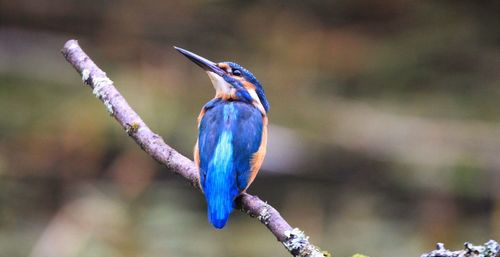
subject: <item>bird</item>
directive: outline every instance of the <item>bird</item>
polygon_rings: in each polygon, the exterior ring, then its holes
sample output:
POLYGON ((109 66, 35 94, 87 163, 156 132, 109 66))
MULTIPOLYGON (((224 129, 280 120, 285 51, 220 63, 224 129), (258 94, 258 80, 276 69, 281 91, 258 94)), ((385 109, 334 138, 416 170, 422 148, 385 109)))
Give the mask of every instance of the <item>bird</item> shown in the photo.
POLYGON ((235 199, 247 190, 259 171, 266 153, 267 138, 268 112, 270 107, 262 85, 252 73, 237 63, 231 62, 222 62, 216 63, 184 49, 174 46, 176 50, 200 67, 206 72, 215 90, 215 97, 203 106, 198 117, 198 137, 194 149, 194 159, 199 171, 199 185, 205 197, 207 205, 207 214, 209 222, 217 229, 222 229, 226 224, 235 206, 235 199))

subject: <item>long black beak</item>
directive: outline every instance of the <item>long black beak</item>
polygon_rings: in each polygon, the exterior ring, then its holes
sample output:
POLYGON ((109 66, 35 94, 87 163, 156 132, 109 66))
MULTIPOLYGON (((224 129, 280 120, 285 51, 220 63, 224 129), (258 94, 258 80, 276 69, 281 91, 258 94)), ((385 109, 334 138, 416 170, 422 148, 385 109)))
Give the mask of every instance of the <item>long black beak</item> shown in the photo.
POLYGON ((186 57, 202 68, 206 71, 210 71, 213 72, 222 77, 225 73, 225 71, 220 68, 213 62, 205 58, 186 50, 178 47, 174 46, 174 48, 186 57))

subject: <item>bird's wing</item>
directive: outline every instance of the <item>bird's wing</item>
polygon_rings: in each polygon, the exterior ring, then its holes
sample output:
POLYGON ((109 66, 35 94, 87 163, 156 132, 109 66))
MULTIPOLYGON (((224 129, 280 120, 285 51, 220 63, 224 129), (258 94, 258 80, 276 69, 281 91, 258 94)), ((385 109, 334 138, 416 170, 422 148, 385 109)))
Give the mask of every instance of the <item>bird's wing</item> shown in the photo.
POLYGON ((198 158, 198 163, 200 175, 200 180, 201 188, 204 189, 204 184, 208 169, 208 166, 213 157, 215 149, 217 145, 219 138, 222 133, 223 126, 221 121, 223 120, 222 111, 217 108, 211 108, 209 109, 204 109, 200 115, 199 129, 199 133, 198 140, 196 145, 195 154, 198 158))
POLYGON ((205 111, 201 119, 199 127, 199 135, 197 144, 198 150, 194 150, 198 153, 200 172, 200 181, 203 189, 204 182, 207 175, 208 166, 214 155, 216 146, 223 131, 228 129, 231 133, 232 139, 233 160, 234 174, 239 192, 244 191, 254 179, 262 162, 265 153, 266 131, 267 118, 263 118, 261 112, 253 106, 242 102, 230 102, 219 104, 205 111), (233 113, 224 113, 224 105, 231 104, 233 113), (231 116, 225 118, 224 115, 231 116))
POLYGON ((257 164, 253 160, 261 147, 263 141, 263 131, 265 131, 262 113, 258 109, 251 105, 243 103, 240 103, 235 105, 238 112, 238 118, 233 127, 234 162, 237 175, 237 185, 240 192, 244 191, 254 179, 259 168, 255 169, 256 164, 260 167, 261 161, 257 164))

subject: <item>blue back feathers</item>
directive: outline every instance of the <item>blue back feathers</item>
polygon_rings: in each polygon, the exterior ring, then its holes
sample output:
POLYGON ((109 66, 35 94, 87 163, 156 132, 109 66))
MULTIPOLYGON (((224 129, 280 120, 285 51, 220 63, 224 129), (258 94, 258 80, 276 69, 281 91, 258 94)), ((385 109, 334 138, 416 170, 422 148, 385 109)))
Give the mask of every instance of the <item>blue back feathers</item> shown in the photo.
POLYGON ((208 206, 208 220, 217 228, 224 227, 234 207, 233 204, 234 200, 247 186, 250 173, 250 162, 254 153, 258 150, 261 141, 263 126, 262 115, 258 109, 247 103, 238 101, 232 101, 212 100, 204 107, 206 111, 200 123, 198 143, 200 160, 200 180, 208 206))

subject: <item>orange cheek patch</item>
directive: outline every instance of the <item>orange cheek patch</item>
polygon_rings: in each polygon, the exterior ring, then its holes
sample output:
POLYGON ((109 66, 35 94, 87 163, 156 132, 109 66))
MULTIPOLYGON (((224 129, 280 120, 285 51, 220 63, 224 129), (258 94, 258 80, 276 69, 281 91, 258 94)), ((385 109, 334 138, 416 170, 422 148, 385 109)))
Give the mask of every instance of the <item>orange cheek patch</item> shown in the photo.
POLYGON ((227 72, 230 68, 228 64, 222 63, 217 64, 218 67, 226 71, 227 72))
POLYGON ((241 81, 244 87, 250 94, 254 100, 253 103, 254 106, 260 110, 263 115, 266 115, 266 112, 264 108, 260 102, 260 99, 258 99, 258 95, 256 93, 256 86, 253 84, 247 81, 246 81, 242 78, 238 78, 239 81, 241 81))
POLYGON ((261 144, 258 150, 253 155, 251 162, 251 171, 247 185, 247 187, 242 191, 245 192, 250 185, 252 183, 256 176, 259 171, 262 164, 263 163, 266 152, 267 140, 267 129, 268 119, 265 115, 263 118, 263 128, 262 133, 261 144))
POLYGON ((256 89, 255 85, 241 78, 240 80, 245 88, 245 89, 250 90, 254 90, 256 89))

